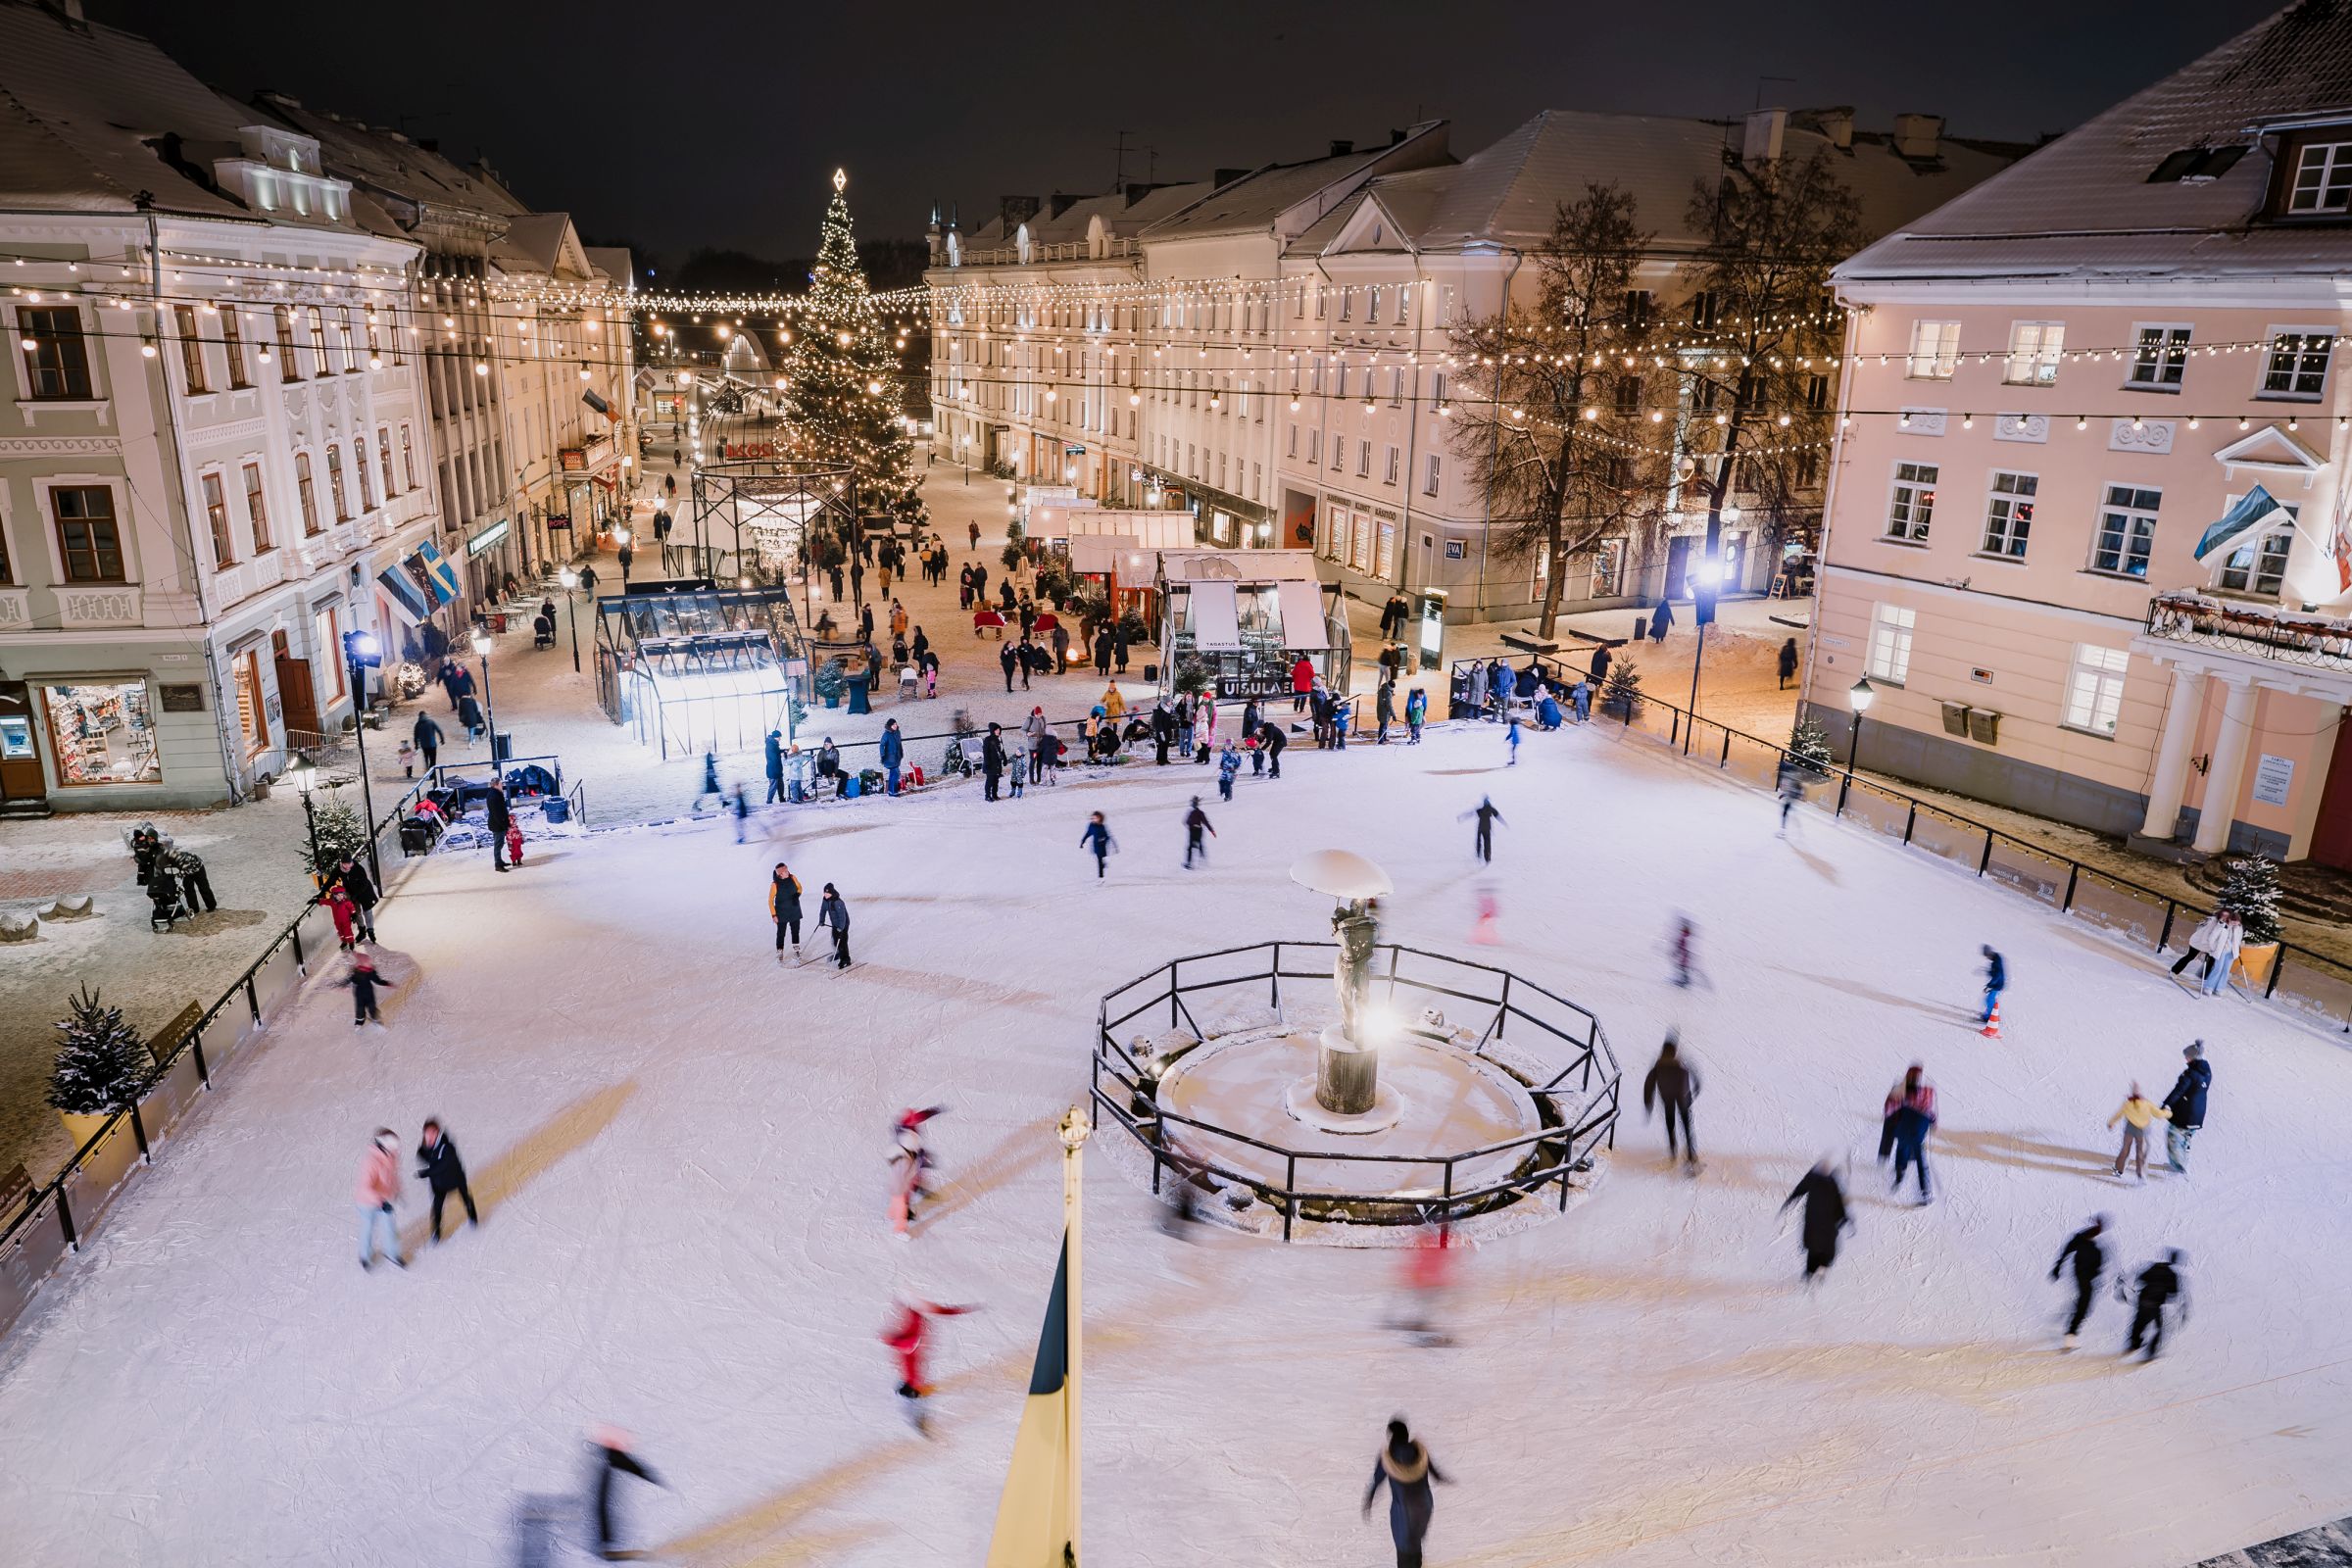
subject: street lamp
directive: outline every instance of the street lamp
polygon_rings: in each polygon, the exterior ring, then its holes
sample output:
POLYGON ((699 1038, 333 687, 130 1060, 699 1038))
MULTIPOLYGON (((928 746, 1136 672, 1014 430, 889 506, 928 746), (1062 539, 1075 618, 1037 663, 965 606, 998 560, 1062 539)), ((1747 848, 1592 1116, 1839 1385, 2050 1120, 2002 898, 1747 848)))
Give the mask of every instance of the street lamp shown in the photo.
POLYGON ((1689 755, 1697 718, 1697 704, 1707 628, 1713 617, 1713 604, 1723 576, 1723 568, 1719 558, 1708 556, 1693 569, 1693 617, 1696 622, 1696 637, 1690 697, 1689 705, 1691 722, 1686 726, 1684 752, 1689 755))
POLYGON ((315 875, 322 875, 319 846, 317 833, 313 795, 318 779, 318 768, 307 753, 296 753, 287 771, 287 778, 299 792, 305 812, 311 859, 315 875))
POLYGON ((575 673, 579 672, 581 668, 576 636, 576 601, 571 597, 580 580, 578 573, 573 567, 566 565, 560 569, 559 580, 566 591, 566 616, 575 673))
POLYGON ((367 726, 364 716, 367 699, 366 671, 369 664, 380 665, 381 644, 373 632, 359 630, 347 635, 345 649, 354 699, 354 732, 357 749, 368 851, 371 880, 380 889, 383 884, 376 839, 376 820, 372 808, 370 775, 366 754, 365 737, 367 726))
POLYGON ((490 737, 493 785, 499 784, 500 776, 499 765, 503 760, 499 755, 498 732, 495 721, 494 702, 492 697, 490 657, 494 644, 488 630, 477 628, 469 641, 480 664, 482 675, 485 721, 490 737))
POLYGON ((1876 693, 1866 676, 1856 682, 1849 692, 1849 701, 1854 716, 1853 731, 1849 748, 1848 777, 1854 770, 1858 757, 1858 746, 1863 718, 1875 699, 1876 693))

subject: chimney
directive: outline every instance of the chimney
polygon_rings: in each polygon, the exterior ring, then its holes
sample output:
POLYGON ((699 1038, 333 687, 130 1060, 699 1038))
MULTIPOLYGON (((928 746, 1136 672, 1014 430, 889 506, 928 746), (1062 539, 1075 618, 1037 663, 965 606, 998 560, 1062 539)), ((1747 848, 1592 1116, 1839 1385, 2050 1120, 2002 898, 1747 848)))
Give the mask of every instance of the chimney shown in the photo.
POLYGON ((1330 151, 1329 156, 1336 158, 1350 155, 1353 150, 1353 144, 1351 140, 1340 139, 1332 139, 1329 144, 1330 151))
POLYGON ((1742 165, 1753 166, 1775 162, 1782 156, 1784 140, 1788 116, 1787 110, 1775 108, 1752 111, 1745 118, 1741 159, 1742 165))
POLYGON ((1037 214, 1040 209, 1040 199, 1034 196, 1009 195, 1000 197, 1000 213, 1004 230, 1009 233, 1037 214))
POLYGON ((1939 140, 1945 122, 1943 117, 1922 114, 1897 114, 1893 121, 1892 147, 1897 156, 1913 161, 1935 161, 1939 155, 1939 140))
POLYGON ((1797 118, 1797 123, 1808 124, 1839 151, 1851 152, 1855 111, 1849 106, 1836 106, 1807 112, 1797 118))

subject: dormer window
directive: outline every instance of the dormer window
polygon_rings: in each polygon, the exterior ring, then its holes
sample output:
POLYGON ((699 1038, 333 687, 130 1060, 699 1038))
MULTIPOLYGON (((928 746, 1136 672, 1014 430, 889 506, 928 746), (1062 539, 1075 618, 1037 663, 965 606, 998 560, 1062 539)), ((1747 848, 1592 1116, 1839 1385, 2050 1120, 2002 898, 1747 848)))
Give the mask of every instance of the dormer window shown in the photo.
POLYGON ((2273 215, 2286 219, 2339 218, 2352 215, 2352 125, 2335 125, 2295 133, 2279 152, 2279 172, 2274 185, 2273 215))

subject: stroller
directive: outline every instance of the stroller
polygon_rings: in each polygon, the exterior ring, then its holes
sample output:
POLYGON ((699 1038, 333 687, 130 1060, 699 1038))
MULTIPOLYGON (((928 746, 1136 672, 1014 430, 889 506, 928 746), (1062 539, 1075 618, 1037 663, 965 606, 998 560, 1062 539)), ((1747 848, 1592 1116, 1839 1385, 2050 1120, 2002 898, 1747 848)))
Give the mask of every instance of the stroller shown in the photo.
POLYGON ((177 919, 191 917, 194 911, 186 904, 179 873, 170 862, 170 857, 159 859, 151 871, 147 888, 151 901, 151 931, 167 931, 172 929, 177 919))
POLYGON ((534 649, 551 649, 556 645, 555 624, 552 616, 543 612, 533 619, 534 649))

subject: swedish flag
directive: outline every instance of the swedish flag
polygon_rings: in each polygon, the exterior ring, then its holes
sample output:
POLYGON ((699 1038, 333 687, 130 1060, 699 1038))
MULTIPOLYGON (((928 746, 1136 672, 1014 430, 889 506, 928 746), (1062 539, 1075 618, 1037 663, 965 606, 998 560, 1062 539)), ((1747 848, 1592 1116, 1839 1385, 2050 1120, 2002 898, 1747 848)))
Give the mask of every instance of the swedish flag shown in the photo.
POLYGON ((1076 1419, 1069 1379, 1074 1325, 1068 1308, 1069 1235, 1065 1232, 1024 1409, 986 1561, 989 1568, 1066 1568, 1075 1563, 1075 1506, 1070 1470, 1076 1419))

